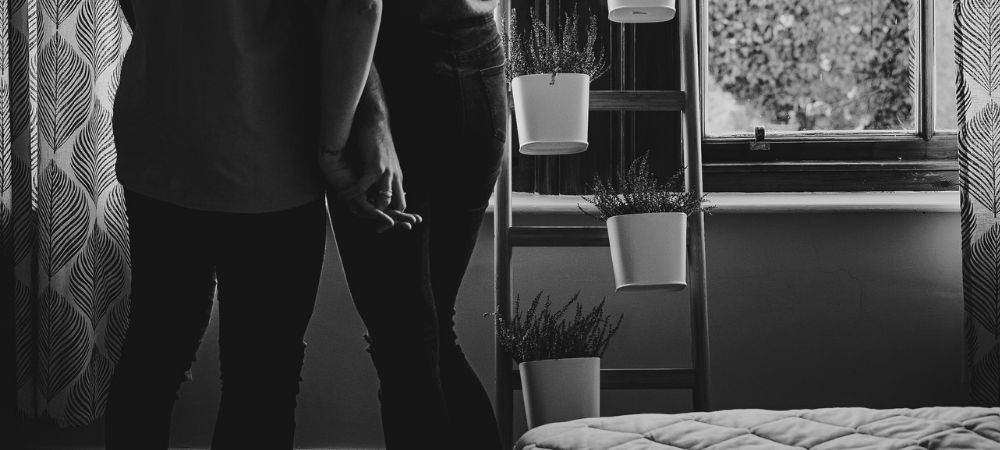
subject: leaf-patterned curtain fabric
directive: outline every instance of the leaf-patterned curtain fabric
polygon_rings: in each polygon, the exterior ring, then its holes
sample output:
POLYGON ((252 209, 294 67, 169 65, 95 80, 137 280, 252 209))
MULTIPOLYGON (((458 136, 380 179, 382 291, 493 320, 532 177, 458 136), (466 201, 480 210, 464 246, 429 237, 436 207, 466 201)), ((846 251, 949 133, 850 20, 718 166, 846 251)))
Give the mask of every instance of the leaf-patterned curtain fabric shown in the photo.
POLYGON ((130 36, 116 0, 0 0, 0 240, 5 291, 1 301, 13 302, 16 385, 19 415, 46 419, 63 426, 84 425, 103 415, 107 389, 127 326, 130 273, 127 223, 122 189, 115 178, 115 153, 111 114, 122 57, 130 36))
POLYGON ((963 285, 965 304, 966 363, 973 405, 991 407, 1000 406, 1000 281, 1000 154, 1000 108, 997 95, 1000 91, 1000 3, 995 0, 955 0, 955 41, 957 76, 962 235, 963 285))

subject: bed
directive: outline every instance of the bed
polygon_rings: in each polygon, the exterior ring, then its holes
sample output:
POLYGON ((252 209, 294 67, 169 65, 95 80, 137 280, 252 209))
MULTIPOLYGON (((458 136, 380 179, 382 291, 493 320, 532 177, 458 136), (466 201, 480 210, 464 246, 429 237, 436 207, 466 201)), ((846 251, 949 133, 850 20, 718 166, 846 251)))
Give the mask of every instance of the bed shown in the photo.
POLYGON ((677 414, 638 414, 584 419, 546 424, 527 431, 516 443, 515 450, 798 450, 1000 450, 1000 408, 956 407, 929 407, 914 409, 832 408, 799 410, 738 409, 677 414))

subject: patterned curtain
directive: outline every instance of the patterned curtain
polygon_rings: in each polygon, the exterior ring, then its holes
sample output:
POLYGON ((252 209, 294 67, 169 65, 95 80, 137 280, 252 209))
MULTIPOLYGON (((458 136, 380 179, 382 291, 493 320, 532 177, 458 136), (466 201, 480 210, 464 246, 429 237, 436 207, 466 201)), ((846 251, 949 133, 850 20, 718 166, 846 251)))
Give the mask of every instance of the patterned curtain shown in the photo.
POLYGON ((963 271, 963 285, 965 305, 966 364, 972 402, 976 406, 1000 407, 1000 285, 1000 158, 1000 55, 1000 3, 996 0, 955 0, 955 44, 957 68, 957 97, 958 109, 963 271))
POLYGON ((108 384, 118 357, 128 318, 129 255, 127 223, 121 186, 116 182, 111 113, 122 57, 131 37, 116 0, 0 0, 0 235, 3 302, 13 302, 14 364, 18 413, 23 418, 42 418, 63 426, 85 425, 103 414, 108 384))

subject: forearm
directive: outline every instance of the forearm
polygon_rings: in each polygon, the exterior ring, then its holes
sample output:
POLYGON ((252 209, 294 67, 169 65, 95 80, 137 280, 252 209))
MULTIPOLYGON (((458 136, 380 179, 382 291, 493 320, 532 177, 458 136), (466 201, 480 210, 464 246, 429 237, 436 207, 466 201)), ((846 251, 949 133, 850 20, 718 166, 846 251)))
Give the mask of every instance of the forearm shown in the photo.
POLYGON ((382 130, 387 132, 389 128, 389 117, 380 79, 377 69, 372 64, 354 116, 353 130, 382 130))
POLYGON ((324 14, 321 37, 321 69, 322 73, 321 100, 322 104, 320 145, 324 152, 339 154, 345 145, 366 84, 370 78, 373 54, 381 16, 381 0, 330 0, 324 14))

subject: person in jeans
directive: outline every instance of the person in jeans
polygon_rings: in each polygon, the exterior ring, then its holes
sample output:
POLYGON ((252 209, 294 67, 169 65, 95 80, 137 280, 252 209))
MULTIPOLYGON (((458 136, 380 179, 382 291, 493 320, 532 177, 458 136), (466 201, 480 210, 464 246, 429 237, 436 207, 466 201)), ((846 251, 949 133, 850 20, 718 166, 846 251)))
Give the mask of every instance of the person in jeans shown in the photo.
POLYGON ((380 0, 121 0, 121 6, 134 32, 123 66, 112 119, 118 153, 117 176, 123 186, 129 223, 132 269, 129 326, 111 383, 105 421, 106 449, 168 449, 172 408, 181 382, 186 379, 210 318, 216 286, 218 294, 222 397, 212 442, 212 449, 292 449, 295 407, 305 352, 303 337, 312 314, 325 251, 327 210, 324 197, 328 186, 346 199, 347 211, 363 228, 404 232, 419 218, 387 207, 402 176, 390 150, 355 144, 347 160, 346 144, 352 125, 362 133, 385 133, 370 126, 378 121, 356 114, 358 102, 375 91, 366 88, 381 11, 380 0))
POLYGON ((492 15, 497 0, 401 0, 386 2, 375 53, 391 135, 383 136, 383 145, 394 146, 404 177, 406 211, 424 219, 410 229, 373 233, 363 220, 346 213, 347 207, 342 202, 331 202, 331 218, 351 295, 367 330, 368 349, 378 374, 382 424, 387 449, 426 448, 499 449, 501 444, 496 418, 487 393, 459 345, 454 322, 457 294, 472 254, 499 171, 507 128, 507 97, 502 43, 492 15))

